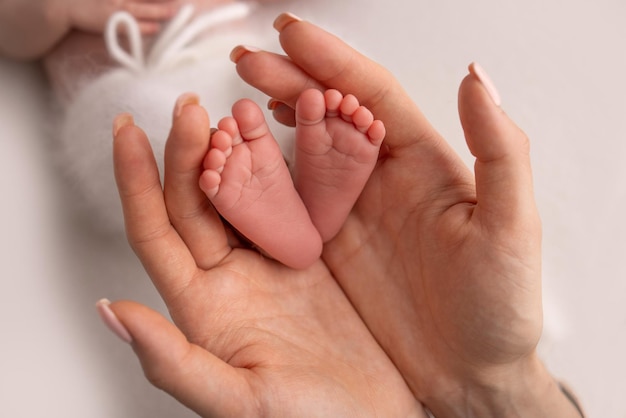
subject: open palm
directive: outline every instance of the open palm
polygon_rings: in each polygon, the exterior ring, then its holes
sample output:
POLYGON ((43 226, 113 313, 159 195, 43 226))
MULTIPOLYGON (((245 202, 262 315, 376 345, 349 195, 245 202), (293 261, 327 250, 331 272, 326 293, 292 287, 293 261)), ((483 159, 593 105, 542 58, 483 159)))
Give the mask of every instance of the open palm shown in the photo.
POLYGON ((256 251, 239 248, 197 185, 202 160, 207 151, 210 132, 208 117, 202 108, 192 103, 182 107, 180 103, 166 150, 164 188, 160 185, 158 172, 146 137, 138 127, 126 126, 119 129, 115 141, 116 174, 127 222, 129 240, 168 306, 175 326, 153 311, 132 302, 116 302, 110 307, 132 335, 134 348, 149 379, 203 416, 423 416, 419 406, 395 367, 373 338, 323 263, 319 262, 309 269, 296 272, 261 256, 256 251))
POLYGON ((449 406, 470 386, 487 388, 494 382, 501 383, 503 372, 538 370, 535 348, 541 333, 540 250, 541 228, 534 202, 527 138, 497 106, 472 66, 459 91, 459 111, 469 147, 477 161, 473 174, 429 123, 389 72, 358 53, 338 39, 311 24, 283 15, 275 21, 286 56, 237 48, 233 53, 241 78, 288 106, 274 106, 277 119, 289 125, 295 98, 304 87, 333 88, 355 96, 386 124, 387 134, 379 162, 342 232, 324 248, 324 261, 381 345, 400 369, 416 396, 430 407, 429 400, 447 398, 449 406), (282 74, 279 81, 272 74, 282 74))

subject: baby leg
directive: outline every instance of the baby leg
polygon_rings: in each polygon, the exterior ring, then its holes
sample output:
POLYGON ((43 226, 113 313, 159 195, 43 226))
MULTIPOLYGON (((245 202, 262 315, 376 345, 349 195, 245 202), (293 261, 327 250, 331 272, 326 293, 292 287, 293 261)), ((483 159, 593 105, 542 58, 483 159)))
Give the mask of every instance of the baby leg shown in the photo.
POLYGON ((320 256, 322 243, 319 234, 311 222, 307 210, 294 187, 290 174, 279 148, 266 123, 260 108, 250 100, 244 99, 234 104, 232 112, 233 116, 222 119, 212 137, 209 151, 204 162, 204 170, 200 179, 200 186, 217 210, 240 232, 274 258, 290 267, 301 268, 309 266, 320 256))
POLYGON ((296 143, 294 181, 297 189, 309 212, 311 219, 325 242, 334 237, 339 231, 373 171, 385 133, 385 128, 381 121, 375 121, 371 112, 360 104, 353 95, 344 96, 336 90, 329 90, 322 94, 319 90, 307 90, 300 97, 296 106, 296 143))

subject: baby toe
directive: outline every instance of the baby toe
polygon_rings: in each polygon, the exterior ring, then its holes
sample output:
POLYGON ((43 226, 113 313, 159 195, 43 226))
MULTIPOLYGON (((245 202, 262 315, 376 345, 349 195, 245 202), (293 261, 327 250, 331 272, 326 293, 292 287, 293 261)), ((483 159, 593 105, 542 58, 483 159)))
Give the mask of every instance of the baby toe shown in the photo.
POLYGON ((205 157, 203 164, 204 169, 214 171, 218 173, 218 174, 222 172, 224 168, 227 159, 227 155, 222 151, 216 148, 214 148, 209 151, 205 157))
POLYGON ((330 89, 323 93, 326 106, 326 117, 335 117, 339 115, 339 109, 342 103, 343 99, 343 95, 337 90, 334 89, 330 89))
POLYGON ((222 130, 218 130, 212 135, 210 145, 211 149, 216 149, 221 151, 225 154, 226 158, 229 157, 232 152, 233 141, 233 137, 227 132, 222 130))
POLYGON ((359 131, 363 133, 367 133, 374 120, 373 114, 364 106, 361 106, 356 109, 352 115, 352 121, 354 125, 359 131))

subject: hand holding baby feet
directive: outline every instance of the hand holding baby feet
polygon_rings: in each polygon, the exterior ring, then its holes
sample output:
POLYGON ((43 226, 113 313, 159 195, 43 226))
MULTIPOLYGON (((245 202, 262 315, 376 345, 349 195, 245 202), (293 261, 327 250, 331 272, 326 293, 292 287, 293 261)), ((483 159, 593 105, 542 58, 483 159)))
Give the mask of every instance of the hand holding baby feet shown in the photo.
POLYGON ((204 171, 200 179, 200 186, 216 208, 236 229, 274 258, 290 267, 303 268, 313 263, 320 256, 322 243, 332 239, 340 230, 375 166, 385 131, 382 122, 374 120, 372 113, 363 107, 353 95, 343 96, 338 90, 329 90, 324 93, 317 90, 307 90, 301 96, 296 107, 296 156, 293 182, 277 143, 271 134, 260 109, 250 100, 242 100, 233 105, 233 116, 221 120, 211 140, 210 148, 204 160, 204 171))
POLYGON ((359 103, 353 95, 343 96, 339 91, 331 89, 323 93, 314 89, 303 91, 296 105, 296 150, 294 182, 314 224, 325 243, 338 233, 368 180, 378 159, 378 155, 385 133, 385 127, 381 121, 375 120, 371 112, 359 103))
POLYGON ((204 171, 200 178, 200 186, 220 214, 226 219, 241 233, 274 258, 288 266, 295 268, 307 267, 320 257, 322 244, 319 234, 312 223, 307 210, 294 187, 290 174, 279 147, 271 133, 260 108, 250 100, 244 99, 234 104, 232 111, 233 116, 222 119, 212 137, 210 147, 204 161, 204 171))

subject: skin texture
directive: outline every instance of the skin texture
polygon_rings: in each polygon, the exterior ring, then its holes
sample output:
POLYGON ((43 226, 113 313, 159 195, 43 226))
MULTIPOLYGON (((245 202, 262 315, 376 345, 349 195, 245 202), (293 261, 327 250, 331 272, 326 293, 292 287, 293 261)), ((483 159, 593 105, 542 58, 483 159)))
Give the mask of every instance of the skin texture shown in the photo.
POLYGON ((294 175, 293 181, 278 144, 271 133, 260 108, 248 99, 242 99, 234 104, 231 117, 222 118, 211 138, 210 147, 203 164, 205 169, 200 178, 199 185, 223 217, 241 233, 273 258, 292 268, 306 268, 319 259, 323 241, 328 241, 337 234, 367 181, 376 162, 384 134, 384 127, 380 121, 375 121, 369 111, 360 105, 354 96, 345 97, 335 89, 324 92, 312 89, 304 92, 298 100, 296 115, 298 121, 296 129, 294 175))
POLYGON ((471 67, 459 90, 459 111, 469 148, 476 158, 475 175, 465 166, 387 71, 356 52, 338 39, 311 24, 283 14, 275 22, 287 57, 265 52, 233 51, 242 78, 285 105, 276 107, 277 118, 291 124, 296 99, 305 87, 332 88, 357 96, 387 128, 387 137, 377 166, 341 232, 324 247, 323 260, 298 273, 267 260, 233 240, 197 185, 210 134, 195 118, 207 117, 197 105, 179 106, 166 152, 164 189, 160 185, 155 164, 144 134, 124 116, 116 125, 115 166, 130 242, 170 309, 176 328, 152 311, 131 302, 116 302, 109 308, 132 337, 132 344, 150 380, 202 415, 300 416, 304 410, 310 416, 422 416, 414 396, 440 417, 579 416, 535 354, 541 327, 541 226, 534 203, 527 138, 504 113, 471 67))
POLYGON ((229 235, 198 184, 210 134, 206 111, 196 104, 179 104, 166 150, 163 190, 146 135, 126 117, 119 120, 114 145, 116 175, 123 204, 129 241, 164 299, 176 326, 154 311, 132 302, 115 302, 110 308, 128 333, 148 379, 202 416, 255 416, 280 417, 303 416, 405 416, 424 417, 421 405, 416 401, 399 373, 371 335, 323 263, 319 261, 306 270, 294 271, 262 256, 257 251, 241 248, 229 235))
POLYGON ((233 53, 240 76, 286 106, 277 108, 276 118, 289 124, 295 97, 303 87, 335 88, 356 95, 387 128, 385 146, 378 165, 341 233, 324 248, 324 261, 378 341, 399 368, 415 395, 438 416, 504 416, 517 413, 528 416, 577 416, 536 356, 536 346, 542 330, 541 286, 541 224, 534 202, 528 139, 495 102, 472 66, 459 91, 459 112, 468 145, 476 160, 473 174, 413 104, 396 80, 383 68, 357 53, 338 39, 311 24, 283 14, 275 22, 286 57, 264 52, 233 53), (281 74, 279 83, 269 75, 281 74))

